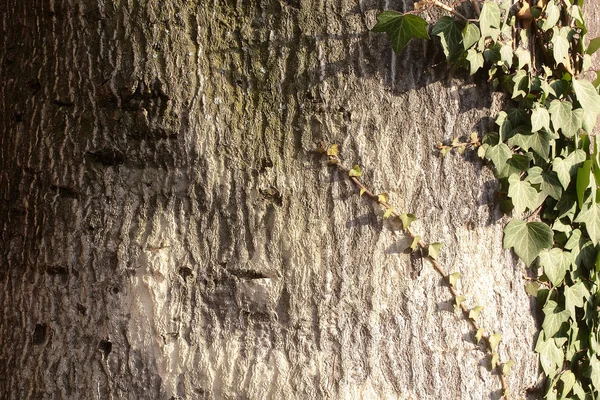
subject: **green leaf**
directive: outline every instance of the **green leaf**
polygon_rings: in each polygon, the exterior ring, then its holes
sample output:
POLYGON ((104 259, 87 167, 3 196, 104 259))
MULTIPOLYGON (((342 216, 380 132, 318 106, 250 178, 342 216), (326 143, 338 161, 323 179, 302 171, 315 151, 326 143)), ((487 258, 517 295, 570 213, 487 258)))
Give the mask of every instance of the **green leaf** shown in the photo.
POLYGON ((416 215, 409 213, 405 213, 400 216, 400 219, 402 223, 403 229, 405 230, 409 229, 410 226, 412 222, 416 221, 417 219, 416 215))
POLYGON ((526 222, 518 220, 511 220, 504 229, 504 235, 503 248, 514 248, 515 253, 529 266, 544 248, 551 248, 553 243, 553 232, 548 225, 540 222, 526 222))
POLYGON ((542 31, 546 31, 553 28, 557 23, 560 17, 560 9, 553 0, 550 0, 546 6, 546 18, 542 25, 542 31))
POLYGON ((433 242, 435 243, 431 243, 428 247, 428 256, 435 260, 437 260, 439 255, 440 250, 443 245, 443 243, 437 242, 433 242))
POLYGON ((390 207, 386 209, 383 215, 384 220, 385 219, 387 219, 395 212, 394 207, 390 207))
POLYGON ((508 180, 509 184, 508 195, 511 198, 515 208, 514 210, 517 215, 520 214, 528 208, 532 211, 537 206, 538 196, 538 191, 532 187, 530 183, 526 181, 521 181, 518 174, 512 174, 508 180))
POLYGON ((482 53, 474 49, 469 49, 467 53, 467 55, 466 60, 469 61, 470 65, 469 70, 469 74, 471 75, 475 74, 478 70, 478 69, 483 67, 484 63, 484 59, 482 53))
POLYGON ((546 130, 550 130, 550 116, 548 112, 544 107, 538 106, 532 112, 531 119, 532 131, 535 132, 545 128, 546 130))
POLYGON ((454 272, 454 273, 448 275, 448 280, 450 285, 454 287, 456 287, 456 285, 458 278, 462 275, 458 272, 454 272))
POLYGON ((510 44, 505 44, 507 45, 503 45, 500 49, 500 53, 501 61, 506 67, 507 68, 511 68, 512 66, 514 54, 513 52, 512 45, 510 44))
POLYGON ((349 172, 349 176, 352 177, 360 177, 361 175, 361 170, 359 166, 357 165, 355 165, 349 172))
POLYGON ((463 302, 467 300, 466 299, 464 296, 460 295, 455 297, 455 309, 457 309, 458 310, 463 302))
POLYGON ((550 250, 542 250, 539 255, 539 262, 543 269, 545 274, 553 285, 557 286, 561 284, 572 262, 572 258, 570 252, 565 252, 558 248, 553 248, 550 250))
POLYGON ((479 328, 476 333, 475 338, 476 336, 476 343, 479 343, 483 337, 483 336, 485 332, 484 328, 479 328))
POLYGON ((562 350, 556 343, 554 339, 544 340, 544 335, 540 333, 535 349, 540 355, 540 362, 545 373, 550 378, 554 377, 556 373, 562 365, 564 360, 564 354, 562 350))
POLYGON ((413 240, 410 246, 409 245, 409 249, 413 252, 419 247, 419 243, 421 240, 421 236, 417 235, 413 238, 413 240))
POLYGON ((594 245, 597 245, 600 238, 600 204, 593 202, 585 203, 583 208, 575 220, 575 222, 584 223, 589 237, 594 245))
POLYGON ((478 319, 480 314, 483 309, 483 307, 481 306, 477 306, 475 307, 469 311, 469 318, 476 322, 478 319))
POLYGON ((517 68, 519 69, 523 69, 528 65, 531 69, 531 53, 527 50, 521 47, 518 47, 515 51, 515 53, 518 59, 518 64, 517 68))
POLYGON ((493 163, 497 170, 500 170, 505 165, 507 160, 511 158, 512 154, 509 147, 504 143, 500 143, 494 146, 489 146, 486 151, 485 156, 488 159, 493 163))
POLYGON ((544 312, 545 316, 544 320, 542 324, 542 329, 544 332, 544 337, 548 339, 552 338, 560 329, 563 323, 567 322, 569 316, 569 312, 565 310, 555 312, 557 308, 555 302, 549 300, 549 303, 553 303, 554 307, 544 307, 544 312))
POLYGON ((578 80, 573 77, 573 88, 577 97, 577 99, 585 111, 591 113, 592 115, 596 115, 600 114, 600 96, 594 87, 589 81, 583 80, 578 80))
POLYGON ((390 38, 393 49, 397 55, 408 43, 412 38, 429 39, 427 31, 427 22, 421 17, 411 14, 404 15, 395 11, 386 11, 377 15, 377 24, 371 29, 375 32, 386 32, 390 38))
POLYGON ((584 300, 586 300, 591 296, 588 290, 585 286, 583 282, 580 281, 575 284, 571 286, 565 286, 564 292, 565 300, 565 309, 570 315, 573 320, 576 320, 575 307, 583 308, 585 303, 584 300))
POLYGON ((386 193, 382 193, 377 196, 378 203, 387 203, 388 199, 388 194, 386 193))
POLYGON ((525 290, 528 295, 535 297, 537 296, 540 285, 538 282, 530 282, 532 283, 528 283, 525 287, 525 290))
POLYGON ((474 24, 467 22, 462 32, 463 38, 463 46, 464 50, 467 50, 480 40, 481 34, 479 28, 474 24))
POLYGON ((362 196, 366 191, 366 189, 365 188, 361 188, 359 194, 360 197, 362 197, 362 196))
POLYGON ((525 134, 521 133, 517 133, 509 139, 508 144, 511 146, 517 146, 526 151, 531 149, 541 157, 547 160, 550 145, 553 141, 552 137, 546 130, 541 130, 536 132, 529 132, 525 134))
POLYGON ((499 356, 498 353, 493 352, 492 354, 491 363, 491 368, 492 370, 496 368, 498 365, 499 360, 499 356))
POLYGON ((337 144, 333 144, 329 146, 327 150, 327 154, 328 156, 332 156, 334 157, 338 155, 338 146, 337 144))
POLYGON ((592 355, 590 361, 590 369, 591 367, 590 379, 592 382, 592 384, 596 391, 600 391, 600 362, 597 357, 596 355, 592 355))
POLYGON ((491 335, 488 340, 489 340, 490 348, 492 352, 495 352, 497 347, 501 340, 502 339, 501 334, 497 333, 491 335))
POLYGON ((576 381, 575 373, 574 375, 570 370, 566 370, 561 374, 560 379, 563 383, 563 391, 562 389, 561 399, 564 399, 569 393, 573 387, 576 381))
POLYGON ((553 198, 558 201, 562 198, 562 187, 557 175, 555 172, 543 172, 541 176, 542 176, 542 181, 540 186, 541 192, 553 198))
POLYGON ((502 367, 502 374, 503 376, 507 376, 509 375, 511 370, 514 365, 515 364, 513 360, 508 360, 502 367))
POLYGON ((444 53, 447 59, 454 59, 456 56, 464 51, 462 40, 461 26, 452 17, 446 16, 442 16, 434 26, 431 33, 440 37, 444 53))
POLYGON ((584 199, 585 192, 587 189, 590 183, 591 169, 593 164, 593 160, 586 160, 580 168, 578 168, 577 172, 576 189, 579 208, 582 208, 584 199))
POLYGON ((481 34, 483 38, 490 37, 495 41, 500 31, 499 29, 501 25, 501 19, 500 10, 498 4, 492 1, 486 1, 482 7, 479 21, 480 25, 481 34))
POLYGON ((600 37, 596 37, 590 41, 588 47, 586 51, 587 54, 591 55, 597 51, 600 47, 600 37))
MULTIPOLYGON (((567 101, 553 100, 550 104, 548 110, 551 116, 552 123, 555 131, 562 128, 567 127, 571 124, 572 104, 567 101)), ((563 131, 567 137, 571 137, 572 135, 569 136, 563 131)))

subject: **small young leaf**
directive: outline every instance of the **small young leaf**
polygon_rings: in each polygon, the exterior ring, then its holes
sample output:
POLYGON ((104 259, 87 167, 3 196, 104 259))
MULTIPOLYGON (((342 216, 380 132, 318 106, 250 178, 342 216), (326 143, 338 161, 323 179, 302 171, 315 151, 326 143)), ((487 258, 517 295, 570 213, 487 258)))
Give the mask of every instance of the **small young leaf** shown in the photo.
POLYGON ((409 213, 405 213, 400 216, 400 217, 402 224, 404 230, 406 230, 410 227, 411 223, 417 220, 416 215, 409 213))
POLYGON ((327 155, 330 156, 334 156, 332 157, 338 156, 338 146, 337 144, 333 144, 329 146, 327 150, 327 155))
POLYGON ((448 279, 449 283, 451 286, 456 287, 456 284, 458 279, 461 275, 460 272, 455 272, 453 273, 448 275, 448 279))
POLYGON ((498 365, 499 361, 499 357, 498 353, 494 352, 492 354, 491 364, 491 368, 492 370, 496 368, 498 365))
POLYGON ((377 24, 371 29, 375 32, 386 32, 390 38, 393 49, 397 55, 407 44, 413 38, 430 39, 427 30, 427 22, 422 18, 413 14, 404 14, 394 11, 386 11, 377 15, 377 24))
POLYGON ((349 172, 349 176, 352 177, 360 177, 361 175, 361 170, 359 166, 357 165, 355 165, 349 172))
POLYGON ((428 256, 435 260, 437 260, 439 255, 440 250, 443 245, 442 243, 438 242, 433 242, 435 243, 431 243, 428 247, 428 256))
POLYGON ((461 305, 466 299, 464 296, 460 295, 455 298, 455 309, 459 309, 461 305))
POLYGON ((419 243, 421 240, 421 236, 418 235, 414 237, 412 242, 408 249, 406 250, 410 249, 412 253, 413 252, 419 247, 419 243))
POLYGON ((535 297, 537 296, 539 287, 540 287, 540 284, 536 282, 530 282, 532 283, 528 283, 525 287, 525 290, 528 295, 535 297))
POLYGON ((386 193, 380 193, 377 198, 379 203, 387 203, 388 199, 388 194, 386 193))
POLYGON ((490 348, 493 353, 495 352, 497 347, 501 340, 502 339, 501 334, 497 333, 495 333, 488 338, 489 342, 490 348))
POLYGON ((483 308, 482 306, 477 306, 470 310, 469 314, 469 318, 476 322, 478 319, 481 312, 483 308))
POLYGON ((479 328, 476 333, 475 338, 476 336, 477 343, 479 343, 483 337, 483 336, 485 332, 484 328, 479 328))
POLYGON ((365 188, 361 188, 359 194, 360 197, 362 197, 362 196, 366 191, 366 189, 365 188))
POLYGON ((513 360, 510 360, 503 364, 502 369, 502 375, 507 377, 511 370, 514 365, 515 364, 513 360))
POLYGON ((394 207, 390 207, 386 209, 383 215, 384 220, 385 219, 387 219, 395 212, 394 207))

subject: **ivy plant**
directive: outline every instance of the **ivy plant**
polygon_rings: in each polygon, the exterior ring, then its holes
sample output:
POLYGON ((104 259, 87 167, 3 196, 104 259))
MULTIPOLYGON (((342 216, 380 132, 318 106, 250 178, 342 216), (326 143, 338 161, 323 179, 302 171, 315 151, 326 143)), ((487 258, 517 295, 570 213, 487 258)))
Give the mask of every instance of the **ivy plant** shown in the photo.
POLYGON ((470 75, 477 74, 485 76, 493 87, 507 93, 505 107, 496 117, 493 131, 471 136, 470 141, 462 143, 456 138, 450 145, 439 144, 442 155, 456 148, 460 153, 467 148, 476 149, 479 156, 488 161, 500 183, 500 204, 504 212, 512 214, 513 218, 504 229, 504 247, 512 249, 525 264, 543 272, 524 289, 538 298, 544 317, 535 348, 540 357, 541 368, 546 376, 545 395, 547 399, 577 398, 582 400, 599 398, 600 390, 600 255, 598 244, 600 239, 600 146, 592 133, 600 111, 600 76, 590 71, 592 63, 591 55, 600 48, 600 37, 589 40, 581 6, 577 0, 540 0, 535 4, 524 1, 513 5, 510 1, 461 3, 460 11, 436 0, 421 0, 408 12, 385 11, 379 14, 373 32, 386 32, 396 53, 401 52, 413 38, 428 39, 432 36, 438 37, 447 60, 455 68, 465 68, 470 75), (432 24, 419 15, 434 6, 448 12, 432 24))

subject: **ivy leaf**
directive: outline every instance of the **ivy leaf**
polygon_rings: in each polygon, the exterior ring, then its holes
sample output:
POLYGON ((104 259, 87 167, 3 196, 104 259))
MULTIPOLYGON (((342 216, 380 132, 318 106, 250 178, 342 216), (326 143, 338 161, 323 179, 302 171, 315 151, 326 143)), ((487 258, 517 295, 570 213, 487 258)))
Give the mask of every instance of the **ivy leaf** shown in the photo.
POLYGON ((561 374, 560 379, 563 383, 563 388, 561 398, 562 399, 566 398, 566 397, 573 387, 576 381, 576 378, 574 373, 569 370, 566 370, 561 374))
POLYGON ((535 282, 531 282, 525 286, 525 290, 528 295, 535 297, 537 296, 540 285, 539 283, 535 282))
POLYGON ((528 208, 533 211, 537 205, 538 197, 538 193, 536 189, 532 187, 530 183, 526 181, 521 181, 518 174, 512 174, 508 180, 509 184, 508 195, 511 198, 515 208, 514 210, 517 215, 520 214, 528 208))
POLYGON ((586 300, 591 296, 588 290, 585 286, 583 282, 580 281, 575 284, 571 286, 565 286, 564 292, 565 300, 565 309, 570 315, 573 320, 576 320, 575 307, 583 308, 585 303, 584 300, 586 300))
POLYGON ((462 41, 463 39, 461 31, 461 27, 452 17, 446 16, 442 16, 432 29, 432 34, 440 37, 444 53, 447 59, 453 59, 464 50, 462 41))
POLYGON ((579 102, 584 110, 585 111, 594 115, 600 114, 600 96, 594 87, 591 82, 584 80, 578 80, 573 77, 573 88, 579 102))
POLYGON ((479 328, 477 331, 475 336, 477 341, 476 343, 479 343, 483 337, 483 336, 485 332, 484 328, 479 328))
POLYGON ((580 168, 578 168, 577 173, 576 188, 578 203, 579 207, 582 208, 585 193, 590 183, 591 170, 593 162, 592 160, 586 160, 580 168))
POLYGON ((556 344, 555 339, 544 340, 544 335, 540 333, 535 349, 540 355, 540 362, 546 375, 552 379, 558 370, 558 368, 562 366, 564 359, 564 353, 556 344))
POLYGON ((541 157, 547 160, 550 145, 553 141, 552 137, 546 130, 542 130, 535 132, 529 132, 525 134, 519 132, 509 139, 508 144, 512 146, 517 145, 522 149, 526 151, 531 149, 541 157))
POLYGON ((400 216, 400 219, 402 223, 403 229, 405 230, 409 229, 410 226, 412 222, 416 221, 417 219, 416 215, 409 213, 405 213, 400 216))
POLYGON ((558 248, 553 248, 550 250, 542 250, 539 255, 539 262, 543 269, 545 274, 553 285, 557 286, 561 284, 572 262, 571 254, 570 252, 566 252, 558 248))
POLYGON ((556 173, 559 180, 564 189, 566 190, 570 182, 571 178, 570 171, 571 165, 563 159, 558 157, 553 160, 552 165, 552 170, 556 173))
POLYGON ((593 244, 597 245, 600 238, 600 204, 593 202, 589 202, 584 204, 583 208, 577 217, 574 222, 584 223, 588 234, 593 244))
POLYGON ((333 157, 338 156, 338 146, 337 144, 333 144, 329 146, 327 150, 327 155, 333 157))
POLYGON ((463 46, 464 50, 468 50, 470 48, 476 43, 478 42, 481 36, 481 33, 477 25, 467 22, 462 32, 463 38, 463 46))
POLYGON ((493 163, 497 170, 499 170, 505 165, 507 160, 512 157, 512 153, 509 147, 504 143, 499 143, 498 145, 490 146, 486 149, 485 157, 493 163))
POLYGON ((481 10, 480 19, 480 27, 482 38, 490 37, 495 41, 500 31, 501 21, 500 9, 497 3, 490 1, 486 1, 483 6, 481 10))
POLYGON ((508 376, 511 370, 514 365, 515 364, 513 360, 508 360, 502 367, 502 375, 504 376, 508 376))
POLYGON ((491 335, 488 340, 489 340, 490 348, 493 353, 494 353, 497 347, 501 340, 502 339, 501 334, 497 333, 491 335))
POLYGON ((455 297, 455 309, 458 310, 463 302, 467 300, 466 299, 464 296, 460 295, 455 297))
POLYGON ((513 52, 512 45, 510 44, 505 44, 507 45, 503 45, 500 49, 500 53, 501 61, 506 67, 507 68, 511 68, 512 66, 514 53, 513 52))
POLYGON ((551 116, 552 123, 555 131, 558 131, 558 129, 562 129, 564 134, 568 137, 572 137, 569 132, 565 132, 563 128, 567 127, 571 124, 572 106, 571 102, 557 100, 553 100, 550 104, 548 110, 551 116))
POLYGON ((515 253, 529 266, 544 248, 551 248, 553 243, 553 232, 548 225, 540 222, 527 222, 519 220, 511 220, 504 229, 504 235, 503 248, 514 248, 515 253))
POLYGON ((456 285, 458 278, 462 275, 458 272, 454 272, 454 273, 448 275, 448 280, 450 285, 454 287, 456 287, 456 285))
POLYGON ((378 203, 387 203, 388 199, 388 194, 386 193, 382 193, 377 196, 378 203))
POLYGON ((386 11, 377 15, 377 23, 371 30, 375 32, 386 32, 391 41, 392 47, 397 55, 408 43, 412 38, 429 39, 427 31, 427 22, 421 17, 411 14, 404 15, 395 11, 386 11))
POLYGON ((411 244, 407 250, 410 249, 412 253, 413 252, 417 250, 416 249, 419 247, 419 243, 421 240, 421 236, 417 235, 413 238, 413 240, 411 244))
POLYGON ((352 177, 360 177, 361 175, 361 170, 359 166, 357 165, 355 165, 349 172, 349 176, 352 177))
POLYGON ((542 25, 542 31, 546 31, 553 28, 557 23, 560 17, 560 8, 555 4, 554 0, 550 0, 546 6, 546 18, 542 25))
POLYGON ((600 47, 600 37, 596 37, 589 42, 588 47, 586 51, 587 54, 591 55, 597 51, 600 47))
POLYGON ((590 367, 591 369, 590 378, 594 387, 596 391, 600 390, 600 362, 597 357, 596 355, 592 355, 590 361, 590 367))
POLYGON ((545 316, 544 320, 542 324, 542 329, 544 333, 544 337, 548 339, 552 338, 560 329, 563 323, 567 322, 569 316, 569 312, 565 310, 554 312, 558 309, 556 302, 552 301, 548 301, 548 303, 543 309, 545 316))
POLYGON ((483 307, 481 306, 477 306, 475 307, 469 311, 469 318, 476 322, 478 319, 480 314, 483 309, 483 307))
POLYGON ((531 53, 527 50, 521 47, 519 47, 515 52, 516 55, 518 59, 518 69, 524 69, 528 64, 531 69, 531 53))
POLYGON ((492 370, 496 368, 498 364, 499 360, 499 356, 498 353, 493 352, 492 354, 491 363, 491 368, 492 370))
POLYGON ((428 247, 428 256, 435 260, 437 260, 439 255, 440 250, 443 245, 443 243, 437 242, 433 242, 435 243, 431 243, 428 247))
POLYGON ((394 207, 390 207, 386 209, 383 215, 384 220, 385 219, 388 219, 394 212, 395 211, 394 207))
POLYGON ((550 116, 548 112, 545 108, 538 106, 532 112, 531 119, 532 131, 535 132, 545 128, 546 130, 550 130, 550 116))
POLYGON ((466 60, 469 61, 470 65, 469 70, 469 74, 471 75, 475 74, 478 70, 478 69, 483 67, 484 63, 484 59, 482 53, 474 49, 470 49, 467 51, 467 55, 466 60))
POLYGON ((365 188, 361 188, 359 194, 360 197, 362 197, 362 196, 366 191, 366 189, 365 188))

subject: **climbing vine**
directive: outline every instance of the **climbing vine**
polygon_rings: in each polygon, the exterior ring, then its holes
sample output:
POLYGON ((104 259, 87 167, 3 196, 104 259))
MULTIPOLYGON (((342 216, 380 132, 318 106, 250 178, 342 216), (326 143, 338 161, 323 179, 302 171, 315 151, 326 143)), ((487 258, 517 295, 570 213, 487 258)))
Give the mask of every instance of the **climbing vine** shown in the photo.
MULTIPOLYGON (((600 146, 592 133, 600 111, 600 74, 590 81, 591 56, 600 46, 600 38, 589 40, 582 10, 578 0, 540 0, 536 4, 486 1, 482 4, 475 0, 452 7, 435 0, 423 0, 416 3, 413 11, 403 13, 388 11, 379 14, 373 32, 387 32, 395 52, 399 54, 412 38, 429 39, 431 35, 438 36, 447 60, 454 68, 466 68, 470 74, 484 74, 494 87, 507 93, 506 108, 495 117, 495 129, 482 135, 472 135, 467 143, 455 140, 450 144, 440 143, 438 147, 443 155, 454 149, 461 152, 468 148, 476 149, 479 156, 490 163, 500 183, 500 203, 502 210, 514 216, 504 229, 504 248, 511 248, 527 267, 539 266, 542 273, 524 288, 543 305, 544 318, 535 348, 546 376, 546 398, 597 398, 600 392, 600 256, 598 245, 600 238, 600 146), (436 6, 449 14, 441 17, 431 26, 419 14, 436 6)), ((386 209, 387 216, 406 216, 391 211, 386 202, 377 199, 386 209)), ((361 174, 356 167, 348 172, 354 179, 361 174)))

